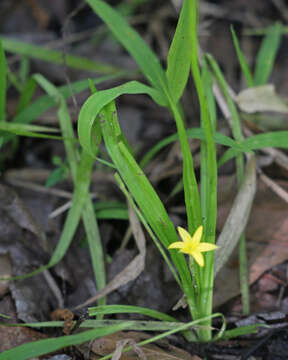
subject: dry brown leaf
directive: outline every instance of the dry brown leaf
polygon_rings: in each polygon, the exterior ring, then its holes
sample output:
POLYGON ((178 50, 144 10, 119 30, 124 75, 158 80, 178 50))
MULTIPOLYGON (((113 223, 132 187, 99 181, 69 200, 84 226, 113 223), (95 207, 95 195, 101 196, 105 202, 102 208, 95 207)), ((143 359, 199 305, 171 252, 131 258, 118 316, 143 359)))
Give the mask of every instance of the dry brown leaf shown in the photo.
POLYGON ((281 98, 276 94, 274 85, 269 84, 267 85, 259 86, 251 88, 246 89, 240 92, 236 97, 236 101, 241 110, 247 113, 263 112, 267 111, 272 112, 279 112, 286 113, 288 112, 288 108, 281 98))
POLYGON ((117 360, 121 359, 121 357, 125 356, 125 354, 122 355, 123 349, 127 346, 133 347, 132 348, 133 350, 141 360, 147 360, 147 358, 141 348, 137 346, 136 342, 132 339, 128 338, 127 339, 121 340, 116 343, 116 348, 113 354, 112 359, 113 360, 117 360))
POLYGON ((21 200, 13 189, 0 183, 0 208, 4 210, 11 219, 18 225, 22 228, 28 230, 39 238, 40 244, 44 250, 48 250, 49 248, 45 234, 41 227, 34 218, 21 200))
POLYGON ((48 337, 47 336, 41 333, 31 329, 23 327, 6 327, 2 326, 4 327, 0 327, 0 353, 2 352, 23 344, 26 343, 39 340, 45 339, 48 337))
POLYGON ((219 247, 219 251, 215 255, 215 276, 217 275, 222 266, 226 263, 234 249, 237 246, 239 239, 245 228, 250 214, 251 206, 253 202, 256 190, 256 167, 255 158, 252 154, 247 163, 243 183, 234 201, 224 226, 217 240, 217 244, 219 247))
POLYGON ((93 341, 91 345, 91 352, 98 355, 95 359, 96 359, 114 352, 118 356, 113 359, 128 360, 144 359, 151 360, 202 360, 196 355, 191 355, 185 351, 169 344, 167 340, 161 340, 158 347, 157 343, 146 345, 140 348, 136 345, 141 341, 149 339, 150 336, 146 333, 140 332, 130 331, 128 332, 118 332, 93 341), (125 345, 132 345, 133 350, 123 353, 121 357, 119 357, 119 352, 125 345))

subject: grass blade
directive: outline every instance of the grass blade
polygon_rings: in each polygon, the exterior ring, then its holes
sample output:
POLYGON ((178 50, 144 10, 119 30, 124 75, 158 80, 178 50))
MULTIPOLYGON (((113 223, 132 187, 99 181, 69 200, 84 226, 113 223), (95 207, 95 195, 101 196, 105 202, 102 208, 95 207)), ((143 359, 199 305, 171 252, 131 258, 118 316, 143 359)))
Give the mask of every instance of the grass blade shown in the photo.
MULTIPOLYGON (((183 332, 198 325, 199 324, 204 324, 208 322, 211 322, 212 319, 216 317, 221 317, 223 320, 223 324, 220 330, 219 331, 218 337, 220 338, 224 332, 226 327, 225 319, 222 314, 218 313, 213 314, 207 317, 195 320, 190 322, 183 325, 180 325, 171 330, 168 331, 150 338, 146 340, 140 342, 135 345, 138 346, 144 346, 144 345, 158 341, 163 338, 165 338, 175 333, 179 332, 183 332)), ((111 355, 104 356, 101 360, 105 360, 110 359, 112 358, 113 354, 109 354, 111 355)), ((124 348, 122 352, 125 352, 131 350, 130 346, 124 348)))
POLYGON ((166 76, 156 56, 143 40, 115 10, 103 1, 99 0, 86 0, 94 10, 109 27, 111 31, 133 57, 148 80, 162 96, 162 104, 170 108, 176 122, 178 132, 181 146, 181 151, 183 155, 183 178, 185 201, 189 227, 195 229, 201 222, 201 209, 197 183, 195 175, 192 156, 185 131, 183 120, 178 107, 173 98, 168 85, 166 76))
MULTIPOLYGON (((81 144, 91 155, 95 154, 94 148, 95 144, 92 136, 95 117, 105 105, 109 104, 112 101, 119 96, 123 94, 148 94, 155 99, 160 102, 164 101, 160 93, 156 90, 148 86, 136 81, 132 81, 116 87, 106 90, 99 91, 88 98, 84 105, 81 109, 79 116, 78 125, 78 130, 79 140, 81 144)), ((119 135, 121 132, 119 129, 119 135)))
POLYGON ((70 346, 81 344, 90 340, 102 337, 125 329, 130 326, 130 322, 123 322, 116 325, 108 326, 91 330, 86 331, 75 335, 64 336, 56 338, 52 338, 46 339, 24 344, 9 350, 5 351, 0 354, 0 360, 24 360, 29 359, 53 352, 60 349, 70 346))
MULTIPOLYGON (((88 240, 94 273, 98 289, 102 289, 106 284, 105 274, 104 257, 97 223, 94 212, 93 206, 88 194, 91 176, 92 167, 94 162, 94 158, 84 151, 81 156, 79 166, 78 165, 79 157, 74 140, 74 135, 71 120, 67 108, 65 100, 58 90, 42 76, 38 75, 34 75, 34 79, 40 84, 55 101, 58 105, 58 115, 62 133, 64 136, 64 144, 75 188, 72 201, 72 206, 68 213, 60 239, 58 244, 48 265, 49 267, 54 265, 62 259, 66 252, 71 242, 79 222, 81 213, 82 213, 88 240)), ((96 139, 98 142, 98 147, 101 140, 101 134, 98 133, 96 139)), ((104 297, 100 303, 105 303, 104 297)))
MULTIPOLYGON (((141 209, 147 221, 157 236, 165 247, 178 239, 175 229, 162 203, 144 174, 135 161, 133 157, 123 141, 124 137, 119 126, 115 105, 111 103, 104 108, 103 112, 105 115, 100 121, 103 135, 107 150, 128 189, 141 209)), ((191 291, 190 282, 190 275, 183 254, 174 252, 171 255, 173 261, 179 270, 184 291, 191 291)), ((99 103, 96 97, 100 92, 91 96, 83 106, 79 115, 79 122, 88 123, 97 115, 95 109, 99 107, 99 103)), ((86 141, 90 142, 91 133, 89 137, 79 137, 82 146, 87 147, 86 141)))
POLYGON ((279 48, 281 39, 282 31, 282 26, 279 22, 269 28, 268 32, 263 41, 257 57, 254 78, 255 85, 257 86, 266 84, 272 71, 277 52, 279 48))
MULTIPOLYGON (((55 106, 55 102, 51 96, 45 95, 34 101, 32 104, 28 105, 27 101, 28 101, 30 96, 33 91, 29 90, 30 94, 28 95, 25 91, 22 96, 26 98, 21 101, 21 108, 23 105, 23 110, 16 114, 12 120, 12 122, 21 123, 27 124, 32 122, 43 113, 47 110, 54 106, 55 106)), ((75 95, 88 88, 89 86, 87 79, 72 83, 71 87, 67 85, 57 88, 60 94, 66 99, 72 96, 71 89, 74 95, 75 95)), ((118 78, 127 75, 127 73, 123 72, 113 75, 108 75, 92 79, 95 84, 99 84, 105 81, 118 78)), ((13 138, 13 135, 3 135, 4 143, 13 138)), ((33 86, 34 78, 28 86, 33 86)))
POLYGON ((163 321, 168 321, 177 322, 177 319, 164 313, 151 309, 137 306, 125 305, 108 305, 104 306, 100 306, 92 307, 88 308, 88 313, 90 317, 95 316, 99 314, 117 314, 130 313, 139 314, 147 316, 163 321))
POLYGON ((227 161, 243 152, 247 152, 262 149, 268 147, 282 148, 287 149, 288 147, 287 139, 288 137, 288 131, 276 131, 274 132, 268 132, 261 134, 254 135, 240 142, 239 144, 242 148, 232 148, 227 150, 219 160, 219 166, 223 165, 227 161))
POLYGON ((49 135, 44 133, 46 132, 50 133, 59 132, 59 129, 42 126, 33 125, 21 124, 16 124, 8 122, 3 122, 1 123, 0 124, 0 131, 7 132, 11 134, 23 136, 34 137, 59 140, 63 140, 63 138, 59 136, 49 135), (42 134, 39 132, 43 132, 42 134))
POLYGON ((20 97, 17 108, 17 114, 21 113, 29 104, 35 92, 37 85, 37 84, 32 75, 27 81, 20 95, 20 97))
POLYGON ((86 0, 95 12, 106 24, 114 35, 123 45, 133 57, 151 84, 162 93, 163 86, 167 88, 167 83, 164 71, 163 70, 157 57, 135 30, 133 30, 123 17, 119 13, 106 3, 100 0, 86 0))
MULTIPOLYGON (((150 149, 145 155, 142 159, 140 163, 143 168, 145 167, 158 152, 168 145, 174 142, 179 138, 177 134, 173 134, 161 140, 150 149)), ((238 149, 240 145, 235 141, 229 137, 221 133, 215 132, 213 135, 214 141, 218 144, 238 149)), ((189 139, 196 139, 205 140, 205 134, 203 129, 199 128, 193 128, 185 130, 189 139)), ((245 148, 240 147, 244 151, 246 151, 245 148)))
MULTIPOLYGON (((64 64, 63 52, 46 48, 43 46, 39 46, 31 44, 5 37, 1 37, 3 47, 6 51, 22 55, 49 62, 57 64, 64 64)), ((92 61, 84 57, 76 56, 69 54, 65 54, 65 64, 69 67, 81 70, 91 71, 101 73, 114 73, 122 70, 115 67, 92 61)))
MULTIPOLYGON (((45 95, 35 101, 30 105, 28 106, 22 111, 13 118, 13 122, 22 123, 28 123, 32 122, 43 113, 53 106, 55 106, 55 102, 52 97, 48 95, 45 95)), ((89 88, 89 84, 87 79, 75 82, 71 84, 71 89, 75 95, 89 88)), ((92 79, 92 80, 96 85, 109 80, 115 79, 124 75, 126 73, 119 73, 114 75, 109 75, 92 79)), ((66 99, 72 96, 70 88, 68 85, 65 85, 57 88, 61 95, 66 99)))
POLYGON ((248 87, 252 87, 254 86, 254 82, 252 74, 246 60, 244 55, 240 47, 240 45, 238 39, 234 30, 233 26, 231 24, 231 31, 234 45, 237 55, 238 59, 241 69, 246 81, 248 87))
MULTIPOLYGON (((236 245, 237 240, 240 240, 239 256, 240 278, 241 284, 240 284, 242 300, 242 309, 244 314, 248 314, 250 310, 249 285, 248 272, 246 268, 247 266, 247 258, 245 233, 234 235, 233 239, 230 238, 230 242, 227 248, 234 243, 236 245)), ((224 78, 218 65, 211 56, 206 56, 215 74, 217 80, 226 99, 231 116, 231 126, 233 135, 238 144, 244 139, 242 132, 240 118, 236 106, 231 98, 228 90, 228 86, 224 78)), ((256 168, 254 154, 250 154, 250 159, 247 165, 249 170, 245 175, 244 172, 244 159, 242 153, 236 157, 237 182, 239 190, 245 180, 245 176, 247 177, 251 178, 250 191, 246 190, 248 196, 242 195, 243 199, 243 207, 247 206, 247 216, 250 212, 251 206, 255 194, 256 172, 256 168)), ((230 215, 226 221, 223 231, 229 228, 229 221, 232 221, 230 225, 232 229, 228 230, 225 234, 225 237, 229 238, 233 230, 238 229, 242 227, 242 233, 244 230, 243 224, 247 224, 245 222, 240 220, 241 216, 236 212, 232 216, 232 211, 230 211, 230 215)))
POLYGON ((190 67, 192 48, 192 39, 190 21, 189 15, 190 9, 190 2, 184 1, 180 14, 175 34, 170 47, 167 59, 167 68, 166 75, 171 95, 176 104, 182 95, 182 94, 188 79, 190 67))
MULTIPOLYGON (((193 0, 187 0, 191 4, 189 13, 192 36, 192 42, 193 48, 191 60, 191 71, 197 92, 200 107, 201 121, 201 125, 205 134, 205 142, 201 142, 201 199, 205 202, 202 203, 201 222, 204 226, 204 241, 211 243, 215 243, 216 222, 217 210, 217 172, 216 149, 213 137, 213 130, 208 105, 206 98, 206 91, 199 67, 198 42, 197 34, 198 28, 198 2, 193 0)), ((212 312, 214 269, 214 253, 210 252, 205 255, 205 264, 204 271, 201 273, 199 267, 196 263, 193 267, 196 277, 198 283, 201 287, 198 294, 198 299, 200 306, 200 317, 204 317, 208 315, 208 319, 205 324, 208 328, 199 331, 200 339, 206 341, 210 340, 212 335, 210 327, 211 323, 209 316, 212 312)), ((204 64, 204 72, 206 65, 204 64)), ((191 231, 190 224, 189 229, 191 231)))
POLYGON ((0 122, 2 122, 6 120, 6 99, 7 79, 7 66, 5 54, 2 44, 1 39, 0 42, 0 90, 1 88, 0 95, 0 122))

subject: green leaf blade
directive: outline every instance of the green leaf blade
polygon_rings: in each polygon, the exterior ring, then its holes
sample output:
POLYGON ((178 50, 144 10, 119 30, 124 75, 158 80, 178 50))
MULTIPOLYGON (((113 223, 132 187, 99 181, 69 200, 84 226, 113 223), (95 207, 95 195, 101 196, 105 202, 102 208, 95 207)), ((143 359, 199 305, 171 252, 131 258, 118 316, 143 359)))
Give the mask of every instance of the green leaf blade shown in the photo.
POLYGON ((171 96, 176 104, 181 97, 188 79, 190 67, 191 60, 192 46, 192 40, 190 19, 189 15, 191 3, 186 1, 184 1, 180 14, 175 34, 170 47, 167 60, 167 69, 166 74, 171 96))
POLYGON ((233 26, 231 26, 231 31, 234 45, 237 55, 239 63, 246 81, 248 87, 252 87, 254 86, 254 82, 253 77, 247 62, 243 53, 240 47, 240 45, 238 39, 234 30, 233 26))
POLYGON ((280 45, 282 30, 282 26, 280 23, 276 23, 276 24, 270 27, 267 34, 262 43, 257 57, 255 73, 254 78, 255 85, 262 85, 266 84, 272 71, 274 64, 275 59, 280 45))
POLYGON ((7 80, 7 67, 6 58, 3 46, 1 40, 0 41, 0 122, 2 122, 6 120, 6 100, 7 80))
MULTIPOLYGON (((53 50, 40 46, 19 41, 5 37, 1 37, 3 47, 6 51, 26 56, 45 61, 57 64, 63 64, 64 61, 63 56, 63 52, 57 50, 53 50)), ((98 72, 101 73, 115 73, 121 70, 116 68, 115 67, 96 62, 86 58, 69 54, 65 55, 65 64, 69 67, 81 70, 98 72)))
POLYGON ((98 0, 87 0, 87 2, 95 12, 106 24, 114 35, 133 57, 142 71, 145 75, 150 83, 158 90, 163 92, 163 88, 167 88, 167 83, 165 74, 156 55, 153 52, 146 43, 135 30, 130 27, 130 26, 122 16, 104 1, 98 0))
POLYGON ((128 322, 124 322, 116 325, 106 326, 103 328, 98 328, 91 330, 86 331, 75 335, 63 336, 55 338, 46 339, 24 344, 19 346, 3 352, 0 355, 0 360, 24 360, 29 359, 56 351, 57 350, 70 346, 81 344, 87 341, 105 336, 127 328, 131 324, 128 322))

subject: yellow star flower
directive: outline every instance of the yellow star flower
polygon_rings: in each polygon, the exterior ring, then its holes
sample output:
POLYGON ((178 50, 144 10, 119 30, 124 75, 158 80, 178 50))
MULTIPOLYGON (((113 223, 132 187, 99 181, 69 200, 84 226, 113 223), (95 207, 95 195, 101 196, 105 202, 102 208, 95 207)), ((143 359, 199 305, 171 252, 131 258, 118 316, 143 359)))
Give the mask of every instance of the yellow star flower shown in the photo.
POLYGON ((185 254, 188 254, 192 256, 198 264, 199 266, 204 267, 204 258, 201 252, 205 252, 214 250, 218 247, 213 244, 204 242, 200 243, 201 238, 203 233, 203 227, 201 224, 196 230, 192 237, 184 228, 180 227, 177 228, 180 236, 183 241, 173 243, 169 245, 168 249, 180 249, 179 251, 185 254))

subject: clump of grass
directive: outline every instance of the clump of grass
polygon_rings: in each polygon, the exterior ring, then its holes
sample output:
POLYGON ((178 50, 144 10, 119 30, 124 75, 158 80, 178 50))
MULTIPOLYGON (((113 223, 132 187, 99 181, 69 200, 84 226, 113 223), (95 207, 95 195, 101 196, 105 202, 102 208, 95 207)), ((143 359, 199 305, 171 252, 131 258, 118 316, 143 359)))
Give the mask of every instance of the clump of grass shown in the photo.
MULTIPOLYGON (((22 90, 17 114, 11 123, 7 123, 5 114, 6 90, 0 97, 0 130, 11 133, 2 137, 2 143, 7 142, 15 135, 52 137, 41 133, 50 129, 28 124, 28 119, 32 121, 43 111, 42 103, 46 102, 46 107, 57 104, 61 133, 74 186, 72 205, 65 222, 61 237, 49 263, 32 273, 24 275, 20 278, 31 276, 58 263, 66 253, 81 217, 84 223, 91 255, 95 279, 99 290, 105 288, 104 256, 92 202, 88 195, 92 167, 103 139, 116 173, 115 177, 120 187, 167 263, 187 302, 191 320, 185 324, 177 322, 177 319, 151 309, 135 307, 105 305, 105 298, 101 299, 98 306, 89 309, 90 316, 99 316, 93 323, 83 323, 83 327, 93 326, 99 328, 75 335, 44 340, 12 349, 0 355, 0 359, 16 358, 23 359, 44 354, 66 346, 79 343, 125 329, 143 329, 143 322, 112 322, 105 328, 99 317, 108 314, 136 312, 156 319, 161 322, 147 322, 146 329, 166 331, 138 345, 143 345, 179 331, 189 341, 208 341, 240 335, 257 330, 257 325, 225 332, 225 320, 223 316, 212 312, 213 287, 215 275, 227 260, 233 249, 240 240, 240 262, 241 286, 244 312, 249 313, 249 291, 246 268, 247 264, 244 231, 255 192, 255 188, 247 194, 245 186, 249 181, 255 183, 255 164, 252 153, 246 165, 243 154, 268 146, 287 147, 287 131, 256 135, 244 140, 238 110, 229 94, 228 85, 214 58, 208 54, 203 55, 202 69, 199 64, 197 29, 197 0, 184 0, 174 37, 167 58, 167 70, 163 69, 157 57, 138 34, 128 24, 120 14, 102 0, 87 0, 87 2, 101 18, 138 64, 149 85, 136 81, 131 81, 110 89, 98 91, 92 85, 107 78, 99 78, 90 82, 92 94, 81 108, 78 121, 78 133, 82 151, 78 150, 65 100, 69 95, 68 87, 56 88, 42 76, 38 74, 27 80, 22 90), (162 202, 143 171, 144 167, 161 148, 176 140, 180 142, 183 159, 183 188, 186 208, 188 233, 192 234, 199 229, 203 229, 203 235, 197 237, 197 245, 206 243, 211 251, 216 241, 217 192, 218 167, 231 158, 236 158, 239 193, 217 244, 219 248, 216 252, 210 251, 200 256, 195 254, 194 242, 187 251, 188 260, 182 252, 172 250, 167 253, 167 248, 176 243, 181 248, 176 230, 162 202), (123 94, 147 94, 159 105, 168 108, 176 123, 177 134, 163 140, 147 153, 140 165, 136 162, 126 138, 119 125, 115 100, 123 94), (185 129, 180 100, 191 73, 198 95, 201 116, 199 129, 185 129), (226 100, 231 115, 233 139, 216 132, 217 116, 212 87, 213 79, 217 81, 226 100), (199 138, 201 142, 200 192, 195 175, 193 159, 187 138, 199 138), (48 95, 30 104, 36 85, 41 85, 48 95), (223 319, 223 325, 215 336, 212 332, 212 319, 218 316, 223 319), (229 147, 217 165, 216 142, 229 147), (196 335, 188 329, 197 325, 196 335), (238 214, 245 209, 245 217, 238 214)), ((240 64, 248 86, 265 84, 270 75, 279 44, 281 30, 280 25, 275 25, 265 38, 260 50, 254 77, 242 54, 235 32, 232 33, 240 64), (269 54, 269 62, 262 61, 269 54)), ((109 67, 103 68, 72 57, 67 65, 105 71, 115 71, 109 67)), ((3 48, 0 46, 0 85, 5 90, 7 69, 3 48)), ((47 61, 58 62, 57 53, 49 51, 41 53, 47 61)), ((88 86, 88 81, 71 84, 75 93, 88 86)), ((2 42, 7 50, 16 52, 16 44, 6 39, 2 42)), ((23 55, 32 50, 32 57, 39 52, 27 45, 18 49, 23 55)), ((59 326, 63 323, 51 322, 49 326, 59 326)))

